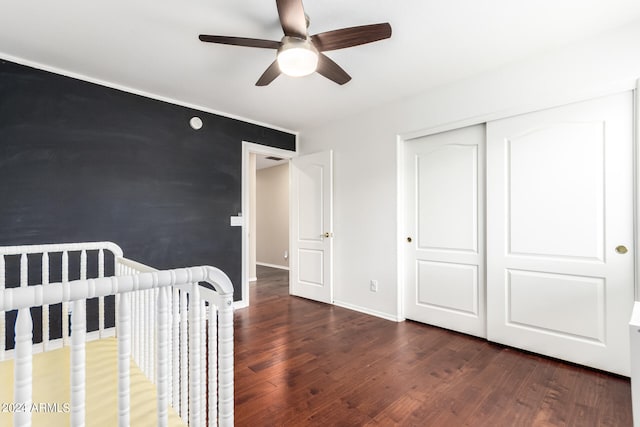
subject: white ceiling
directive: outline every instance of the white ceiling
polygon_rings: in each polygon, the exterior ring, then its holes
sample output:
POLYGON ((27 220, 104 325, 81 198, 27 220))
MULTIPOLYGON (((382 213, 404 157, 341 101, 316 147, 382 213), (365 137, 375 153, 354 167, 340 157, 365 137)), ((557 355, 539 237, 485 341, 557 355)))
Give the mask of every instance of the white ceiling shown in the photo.
POLYGON ((0 57, 45 68, 174 101, 296 131, 321 125, 329 121, 402 98, 577 41, 640 19, 640 0, 445 0, 415 0, 393 1, 371 0, 305 0, 305 10, 311 19, 310 34, 344 27, 389 21, 394 31, 391 39, 366 45, 327 53, 354 78, 343 87, 316 74, 303 78, 279 77, 268 87, 255 87, 255 82, 275 57, 275 51, 204 43, 196 38, 201 33, 281 40, 281 34, 274 0, 220 0, 155 1, 147 0, 32 0, 28 1, 0 0, 0 57))

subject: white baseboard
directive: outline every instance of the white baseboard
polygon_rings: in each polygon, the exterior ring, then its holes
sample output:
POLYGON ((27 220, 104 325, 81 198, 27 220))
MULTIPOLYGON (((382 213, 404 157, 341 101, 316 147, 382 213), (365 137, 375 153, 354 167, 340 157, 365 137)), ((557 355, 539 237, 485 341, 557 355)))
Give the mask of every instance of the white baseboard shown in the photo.
POLYGON ((289 271, 289 267, 287 266, 277 265, 268 263, 256 262, 256 265, 258 265, 273 268, 285 270, 289 271))
POLYGON ((400 322, 405 320, 396 315, 396 316, 386 313, 359 306, 344 302, 338 301, 334 301, 334 305, 362 313, 381 318, 387 320, 395 322, 400 322))
POLYGON ((253 282, 257 281, 257 277, 251 277, 253 278, 249 278, 249 282, 253 282))

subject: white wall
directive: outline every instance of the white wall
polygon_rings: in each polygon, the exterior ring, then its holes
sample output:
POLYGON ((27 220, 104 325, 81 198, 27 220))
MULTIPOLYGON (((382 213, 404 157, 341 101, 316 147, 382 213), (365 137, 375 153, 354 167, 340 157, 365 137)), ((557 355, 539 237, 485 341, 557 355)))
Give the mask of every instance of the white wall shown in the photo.
POLYGON ((636 78, 640 77, 640 21, 575 45, 561 48, 553 52, 423 93, 402 101, 374 109, 362 114, 301 132, 299 150, 301 154, 334 149, 334 293, 335 303, 393 319, 398 316, 397 282, 397 141, 398 135, 416 135, 424 130, 454 123, 466 125, 594 97, 633 87, 636 78), (379 279, 379 290, 376 294, 369 291, 369 279, 379 279))

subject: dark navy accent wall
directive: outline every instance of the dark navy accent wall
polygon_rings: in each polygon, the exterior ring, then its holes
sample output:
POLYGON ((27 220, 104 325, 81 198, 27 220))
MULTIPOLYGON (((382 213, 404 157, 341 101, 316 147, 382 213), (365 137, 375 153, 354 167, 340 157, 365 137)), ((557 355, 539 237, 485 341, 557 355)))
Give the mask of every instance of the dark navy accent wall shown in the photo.
POLYGON ((170 268, 207 264, 219 267, 229 275, 235 287, 235 300, 241 298, 241 228, 229 226, 229 217, 241 211, 241 157, 243 140, 294 151, 296 135, 179 106, 0 60, 0 245, 8 245, 108 240, 120 245, 128 257, 158 268, 170 268), (203 120, 203 128, 196 132, 188 124, 193 115, 203 120))

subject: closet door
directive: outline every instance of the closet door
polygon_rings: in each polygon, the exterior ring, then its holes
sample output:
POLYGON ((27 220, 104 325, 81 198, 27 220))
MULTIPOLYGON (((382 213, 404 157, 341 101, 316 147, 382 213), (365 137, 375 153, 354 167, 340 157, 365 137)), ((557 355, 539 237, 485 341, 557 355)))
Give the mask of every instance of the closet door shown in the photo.
POLYGON ((625 93, 487 123, 487 284, 488 338, 493 341, 619 374, 629 375, 629 347, 627 327, 634 299, 633 226, 633 105, 631 93, 625 93))
POLYGON ((405 240, 405 317, 414 320, 482 337, 486 336, 484 285, 484 162, 485 128, 483 124, 424 137, 405 143, 405 191, 406 197, 405 240))

